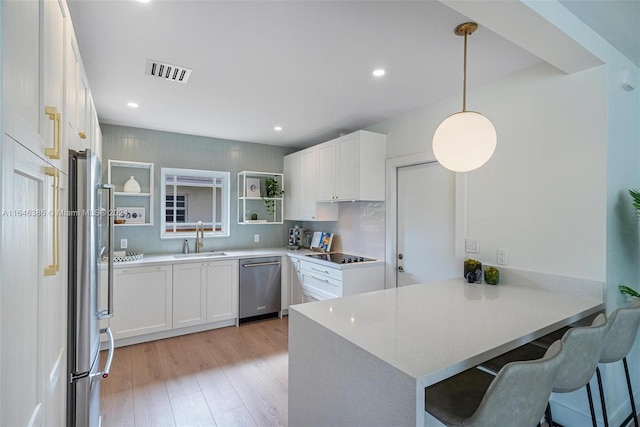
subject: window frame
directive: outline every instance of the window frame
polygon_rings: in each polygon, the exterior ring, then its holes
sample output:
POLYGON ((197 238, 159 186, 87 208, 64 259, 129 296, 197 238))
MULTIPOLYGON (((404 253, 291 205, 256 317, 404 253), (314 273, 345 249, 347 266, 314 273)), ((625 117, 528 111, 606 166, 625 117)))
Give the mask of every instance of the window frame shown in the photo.
MULTIPOLYGON (((231 191, 231 172, 175 168, 161 168, 160 185, 161 194, 160 233, 161 239, 182 239, 195 236, 194 231, 175 231, 177 224, 184 226, 191 224, 185 216, 185 222, 175 222, 176 216, 173 214, 174 222, 167 222, 167 195, 167 186, 173 185, 175 195, 187 195, 182 191, 175 191, 181 188, 190 187, 188 178, 206 180, 211 179, 211 185, 190 185, 194 187, 209 187, 213 193, 211 211, 212 222, 206 224, 211 224, 211 231, 204 231, 204 237, 229 237, 231 228, 230 217, 231 191), (217 207, 216 202, 220 203, 220 218, 216 218, 217 207), (220 201, 216 198, 217 188, 221 189, 220 201), (173 224, 174 231, 166 231, 173 224), (216 231, 217 226, 221 227, 220 231, 216 231), (216 180, 220 180, 221 184, 216 184, 216 180), (179 181, 181 176, 184 181, 179 181)), ((186 205, 184 214, 187 214, 186 205)))

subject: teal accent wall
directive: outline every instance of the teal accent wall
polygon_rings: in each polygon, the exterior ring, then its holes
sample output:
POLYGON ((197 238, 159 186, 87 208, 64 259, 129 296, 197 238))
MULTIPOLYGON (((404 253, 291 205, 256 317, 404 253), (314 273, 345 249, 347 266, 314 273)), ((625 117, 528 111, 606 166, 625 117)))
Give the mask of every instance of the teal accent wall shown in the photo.
MULTIPOLYGON (((298 149, 158 131, 113 125, 103 124, 101 128, 103 135, 103 180, 107 181, 108 159, 134 161, 154 163, 154 226, 132 226, 115 228, 115 250, 120 250, 120 239, 128 238, 128 251, 141 252, 145 254, 155 254, 178 253, 182 251, 183 239, 160 239, 160 173, 162 167, 184 168, 223 171, 231 172, 231 199, 230 204, 231 232, 229 237, 214 237, 205 239, 204 251, 217 250, 250 249, 287 246, 287 230, 291 225, 288 221, 281 225, 237 225, 237 173, 244 170, 280 173, 283 171, 283 157, 298 149), (260 234, 260 243, 254 243, 254 234, 260 234)), ((191 251, 193 251, 195 235, 189 241, 191 251)))

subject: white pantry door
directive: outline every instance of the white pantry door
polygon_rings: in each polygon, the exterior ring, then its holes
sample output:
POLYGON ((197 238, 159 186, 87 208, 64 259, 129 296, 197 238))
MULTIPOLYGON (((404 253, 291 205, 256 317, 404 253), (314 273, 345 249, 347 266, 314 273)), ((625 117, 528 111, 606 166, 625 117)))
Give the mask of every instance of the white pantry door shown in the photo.
POLYGON ((431 162, 397 168, 397 242, 396 281, 397 287, 454 277, 458 274, 461 267, 456 260, 454 243, 455 221, 455 174, 449 171, 436 162, 431 162))

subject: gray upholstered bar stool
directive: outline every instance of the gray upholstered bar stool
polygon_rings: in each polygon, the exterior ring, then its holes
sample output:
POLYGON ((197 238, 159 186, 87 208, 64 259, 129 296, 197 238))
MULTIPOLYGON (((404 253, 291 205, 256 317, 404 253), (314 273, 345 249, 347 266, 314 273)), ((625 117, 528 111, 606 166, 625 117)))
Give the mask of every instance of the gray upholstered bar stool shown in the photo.
POLYGON ((447 426, 495 427, 499 425, 520 426, 535 426, 539 421, 543 414, 557 375, 561 366, 565 364, 566 358, 561 340, 551 346, 542 359, 530 361, 509 363, 495 376, 474 368, 468 370, 433 385, 425 389, 425 410, 447 426))
MULTIPOLYGON (((608 326, 605 315, 599 314, 590 326, 570 328, 564 335, 562 340, 567 359, 571 362, 563 365, 558 373, 553 391, 557 393, 566 393, 575 391, 586 386, 593 426, 597 427, 593 399, 589 382, 595 373, 602 349, 608 326)), ((498 372, 504 364, 517 360, 529 360, 537 358, 545 349, 538 345, 530 343, 481 364, 480 368, 493 373, 498 372)), ((550 407, 547 407, 547 420, 550 426, 554 426, 550 407)))
MULTIPOLYGON (((602 352, 599 361, 601 363, 613 363, 622 360, 624 368, 632 411, 630 415, 625 419, 621 425, 626 425, 633 418, 635 427, 638 427, 637 413, 635 405, 626 357, 630 351, 635 341, 640 325, 640 300, 635 300, 628 307, 617 309, 609 318, 609 329, 606 336, 602 352)), ((606 425, 608 425, 607 414, 601 376, 599 368, 596 371, 604 420, 606 425)))

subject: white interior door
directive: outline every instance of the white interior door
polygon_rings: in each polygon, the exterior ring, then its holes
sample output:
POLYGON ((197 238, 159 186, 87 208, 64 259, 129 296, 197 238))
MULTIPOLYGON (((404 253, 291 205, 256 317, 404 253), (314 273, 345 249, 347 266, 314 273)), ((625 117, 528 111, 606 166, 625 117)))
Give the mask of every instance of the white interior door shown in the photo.
POLYGON ((396 279, 397 287, 458 276, 462 267, 456 259, 454 242, 455 230, 455 175, 436 162, 431 162, 397 168, 397 240, 396 279))

